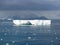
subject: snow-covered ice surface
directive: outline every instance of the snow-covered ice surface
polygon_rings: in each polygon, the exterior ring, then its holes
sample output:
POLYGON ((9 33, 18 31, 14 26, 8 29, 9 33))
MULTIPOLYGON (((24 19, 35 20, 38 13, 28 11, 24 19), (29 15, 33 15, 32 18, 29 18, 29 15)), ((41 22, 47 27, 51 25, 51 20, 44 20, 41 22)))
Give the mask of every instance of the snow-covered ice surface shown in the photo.
POLYGON ((26 26, 33 25, 34 26, 38 26, 39 25, 40 26, 45 25, 43 26, 47 26, 51 25, 51 20, 13 20, 13 23, 17 26, 23 26, 21 25, 26 26))

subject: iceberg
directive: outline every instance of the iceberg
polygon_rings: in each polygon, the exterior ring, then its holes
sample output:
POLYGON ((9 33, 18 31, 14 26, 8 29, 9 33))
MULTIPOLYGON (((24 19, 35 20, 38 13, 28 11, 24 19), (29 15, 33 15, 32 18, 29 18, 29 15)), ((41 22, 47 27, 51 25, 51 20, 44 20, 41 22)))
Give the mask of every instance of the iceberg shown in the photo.
POLYGON ((26 26, 33 25, 36 26, 38 25, 43 26, 41 25, 46 26, 51 25, 51 20, 13 20, 14 25, 19 26, 23 26, 21 25, 26 26))

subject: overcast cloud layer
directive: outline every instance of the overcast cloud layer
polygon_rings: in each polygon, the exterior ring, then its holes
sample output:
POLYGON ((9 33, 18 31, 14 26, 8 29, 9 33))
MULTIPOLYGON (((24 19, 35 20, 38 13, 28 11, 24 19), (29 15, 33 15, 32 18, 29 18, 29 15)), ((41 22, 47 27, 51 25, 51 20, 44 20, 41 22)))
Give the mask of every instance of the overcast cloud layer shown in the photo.
POLYGON ((60 0, 0 0, 0 10, 60 10, 60 0))
POLYGON ((44 16, 50 19, 60 19, 60 11, 58 11, 56 10, 60 10, 60 0, 0 0, 0 18, 12 18, 13 16, 17 16, 21 18, 27 18, 31 17, 31 18, 35 17, 39 17, 44 16), (4 11, 3 12, 3 10, 4 10, 4 11), (23 10, 24 10, 24 11, 23 12, 23 10), (27 11, 26 12, 26 10, 27 10, 27 11))

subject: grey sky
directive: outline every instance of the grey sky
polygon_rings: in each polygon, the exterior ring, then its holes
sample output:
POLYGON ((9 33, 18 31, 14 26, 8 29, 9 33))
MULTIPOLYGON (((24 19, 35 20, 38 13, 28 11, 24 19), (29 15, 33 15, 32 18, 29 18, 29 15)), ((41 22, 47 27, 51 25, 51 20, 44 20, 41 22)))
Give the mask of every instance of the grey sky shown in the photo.
POLYGON ((22 10, 20 9, 25 10, 23 9, 27 10, 31 10, 29 9, 33 10, 37 9, 35 10, 59 10, 60 8, 60 0, 0 0, 0 9, 16 9, 20 10, 18 9, 22 10))
POLYGON ((60 4, 60 0, 0 0, 1 4, 20 4, 18 5, 22 4, 30 2, 38 3, 40 4, 43 3, 41 4, 45 3, 49 3, 56 4, 60 4), (23 2, 24 2, 25 3, 23 3, 23 2))
POLYGON ((6 18, 16 15, 21 17, 21 18, 25 17, 23 18, 30 17, 35 17, 33 16, 37 17, 44 16, 49 18, 50 19, 60 19, 60 11, 56 11, 56 10, 60 10, 60 0, 0 0, 0 18, 6 18), (35 10, 33 11, 26 11, 27 10, 35 10), (15 11, 13 11, 14 9, 15 11), (23 9, 24 11, 22 11, 23 9), (3 10, 5 11, 2 11, 3 10), (20 11, 18 11, 18 10, 19 10, 20 11), (42 11, 43 10, 45 11, 42 11), (17 10, 17 11, 16 11, 16 10, 17 10))

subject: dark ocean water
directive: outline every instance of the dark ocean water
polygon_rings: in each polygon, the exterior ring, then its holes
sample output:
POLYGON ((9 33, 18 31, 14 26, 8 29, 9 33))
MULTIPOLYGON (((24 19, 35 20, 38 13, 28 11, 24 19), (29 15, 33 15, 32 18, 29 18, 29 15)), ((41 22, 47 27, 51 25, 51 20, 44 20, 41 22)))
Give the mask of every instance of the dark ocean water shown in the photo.
POLYGON ((53 22, 50 26, 47 27, 47 26, 42 27, 44 26, 11 26, 7 24, 8 25, 2 25, 4 24, 0 23, 0 45, 60 45, 60 29, 58 23, 57 23, 55 27, 53 22))

